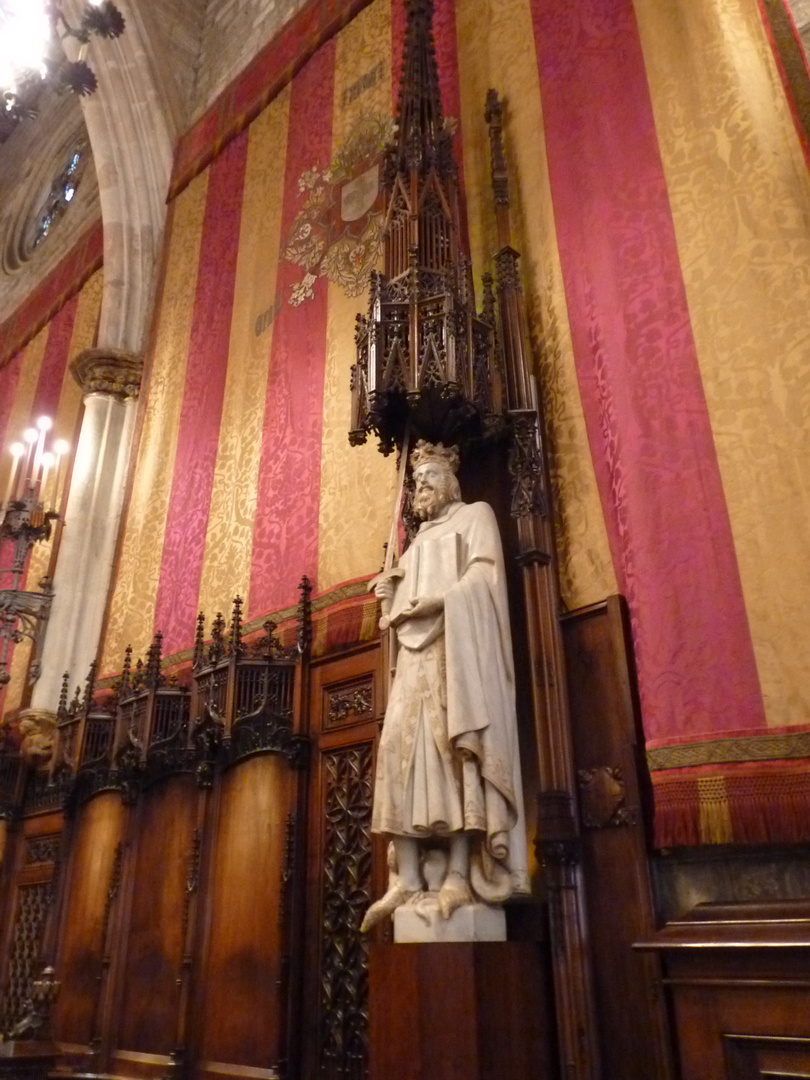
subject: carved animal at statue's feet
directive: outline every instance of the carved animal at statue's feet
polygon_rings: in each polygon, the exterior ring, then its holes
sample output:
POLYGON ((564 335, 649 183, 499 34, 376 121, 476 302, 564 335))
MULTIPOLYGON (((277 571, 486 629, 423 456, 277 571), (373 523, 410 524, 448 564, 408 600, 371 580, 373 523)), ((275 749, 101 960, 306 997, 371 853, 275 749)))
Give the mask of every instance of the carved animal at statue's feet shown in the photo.
POLYGON ((464 905, 473 903, 473 896, 467 881, 461 874, 455 871, 451 871, 447 875, 439 891, 438 898, 439 911, 444 919, 448 919, 456 909, 464 905))
POLYGON ((397 908, 413 899, 417 894, 404 889, 400 881, 396 880, 388 889, 382 898, 371 905, 365 915, 360 928, 361 932, 367 932, 384 919, 391 916, 397 908))
POLYGON ((416 894, 404 889, 398 872, 395 847, 393 842, 389 842, 387 852, 387 863, 389 871, 388 889, 382 898, 371 905, 366 912, 360 928, 361 933, 367 932, 380 922, 391 916, 396 908, 410 900, 416 894))

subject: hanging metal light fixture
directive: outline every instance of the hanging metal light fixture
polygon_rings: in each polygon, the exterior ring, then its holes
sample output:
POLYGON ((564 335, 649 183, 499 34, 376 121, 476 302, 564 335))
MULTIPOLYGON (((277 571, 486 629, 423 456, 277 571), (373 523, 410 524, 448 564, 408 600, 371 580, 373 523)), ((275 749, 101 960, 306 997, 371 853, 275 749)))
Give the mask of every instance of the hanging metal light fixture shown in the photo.
POLYGON ((0 690, 9 681, 8 660, 11 645, 30 639, 33 647, 29 678, 32 683, 40 673, 42 643, 53 597, 49 578, 39 582, 39 591, 28 591, 21 587, 29 555, 35 544, 50 539, 53 524, 59 520, 57 504, 66 480, 68 444, 59 439, 49 448, 46 443, 54 425, 49 417, 42 416, 36 426, 25 430, 22 441, 9 447, 12 458, 0 511, 0 690), (11 557, 11 566, 1 565, 6 557, 11 557))
POLYGON ((125 28, 125 19, 112 0, 90 0, 84 5, 76 25, 71 24, 63 11, 63 0, 0 0, 0 142, 4 140, 20 121, 37 115, 41 97, 46 89, 88 95, 94 92, 98 84, 95 74, 83 57, 84 48, 93 36, 112 39, 118 37, 125 28), (81 45, 78 59, 68 60, 61 43, 70 37, 81 45))

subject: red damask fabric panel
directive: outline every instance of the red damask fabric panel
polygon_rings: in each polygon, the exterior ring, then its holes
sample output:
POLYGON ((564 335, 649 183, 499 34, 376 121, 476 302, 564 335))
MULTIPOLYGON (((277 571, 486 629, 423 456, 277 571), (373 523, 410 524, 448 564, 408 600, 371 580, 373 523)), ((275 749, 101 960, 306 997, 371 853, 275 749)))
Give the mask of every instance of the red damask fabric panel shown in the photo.
POLYGON ((647 743, 763 727, 765 717, 725 500, 695 348, 632 0, 531 0, 554 211, 581 396, 618 579, 630 605, 647 743))
POLYGON ((66 371, 78 301, 78 294, 66 303, 50 323, 31 414, 31 422, 35 423, 41 416, 46 415, 54 420, 66 371))
POLYGON ((211 166, 207 194, 193 318, 186 370, 183 400, 156 605, 155 627, 163 633, 163 651, 170 653, 187 644, 196 615, 227 368, 248 134, 244 132, 224 150, 211 166))
MULTIPOLYGON (((296 584, 304 572, 315 582, 318 562, 318 528, 328 283, 325 277, 315 274, 309 283, 313 295, 295 305, 294 287, 301 284, 300 269, 280 254, 276 291, 286 299, 274 322, 268 379, 251 568, 248 618, 297 602, 296 584)), ((311 59, 292 82, 281 233, 282 239, 291 236, 304 199, 299 180, 306 171, 327 169, 331 160, 335 49, 334 38, 311 59)))

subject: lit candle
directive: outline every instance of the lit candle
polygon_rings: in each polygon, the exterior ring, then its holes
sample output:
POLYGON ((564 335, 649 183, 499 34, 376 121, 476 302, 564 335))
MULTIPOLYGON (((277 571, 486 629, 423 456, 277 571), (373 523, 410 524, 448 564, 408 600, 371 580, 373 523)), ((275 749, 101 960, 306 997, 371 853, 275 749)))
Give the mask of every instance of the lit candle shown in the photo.
POLYGON ((46 501, 46 491, 50 470, 54 462, 54 455, 50 452, 45 452, 42 456, 42 475, 40 487, 39 499, 44 505, 46 501))
POLYGON ((20 443, 16 443, 11 446, 10 450, 13 457, 13 461, 11 465, 9 475, 5 496, 3 502, 3 506, 7 509, 12 497, 17 470, 19 465, 20 459, 24 451, 24 446, 20 443))
POLYGON ((37 422, 37 426, 39 433, 34 459, 34 463, 31 478, 32 487, 36 486, 38 480, 44 446, 44 442, 46 433, 52 426, 52 422, 50 418, 46 416, 41 416, 37 422))
POLYGON ((28 447, 26 455, 25 464, 20 477, 20 481, 17 494, 17 498, 23 498, 25 494, 25 487, 30 478, 29 468, 31 463, 31 457, 34 443, 36 443, 38 436, 37 430, 33 428, 29 428, 24 433, 23 438, 28 447))
POLYGON ((69 444, 64 440, 57 440, 54 445, 54 449, 56 454, 56 460, 50 512, 54 512, 57 498, 60 476, 62 459, 67 453, 69 449, 69 444))

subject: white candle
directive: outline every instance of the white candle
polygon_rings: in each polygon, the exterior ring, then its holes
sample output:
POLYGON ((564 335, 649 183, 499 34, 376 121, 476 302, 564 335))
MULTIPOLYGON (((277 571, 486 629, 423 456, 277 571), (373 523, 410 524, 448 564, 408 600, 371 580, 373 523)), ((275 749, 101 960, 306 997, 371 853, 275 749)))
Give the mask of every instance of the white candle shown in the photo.
POLYGON ((14 443, 10 449, 13 459, 10 469, 7 486, 3 503, 3 507, 7 509, 12 497, 14 489, 14 483, 21 456, 25 450, 21 443, 14 443))
POLYGON ((31 463, 31 459, 33 444, 37 441, 38 435, 36 429, 30 428, 24 432, 23 438, 28 447, 26 455, 25 464, 20 478, 20 482, 17 495, 18 499, 24 497, 26 484, 30 479, 30 473, 29 468, 31 463))
POLYGON ((50 509, 51 513, 55 510, 59 484, 62 458, 66 455, 69 449, 69 444, 64 440, 57 440, 54 446, 56 457, 54 480, 50 509))
POLYGON ((54 462, 54 455, 49 452, 45 452, 42 456, 42 474, 39 497, 39 501, 45 504, 46 500, 46 492, 50 469, 54 462))
POLYGON ((37 482, 39 478, 39 474, 44 447, 44 442, 46 433, 52 426, 52 422, 50 418, 46 416, 41 416, 37 422, 37 426, 39 433, 34 459, 34 463, 31 477, 32 487, 36 487, 37 482))

